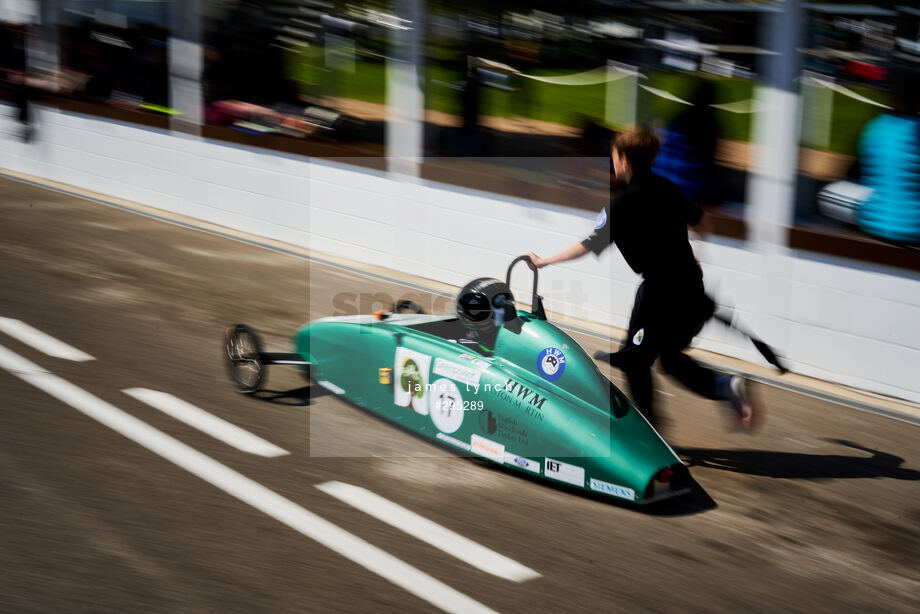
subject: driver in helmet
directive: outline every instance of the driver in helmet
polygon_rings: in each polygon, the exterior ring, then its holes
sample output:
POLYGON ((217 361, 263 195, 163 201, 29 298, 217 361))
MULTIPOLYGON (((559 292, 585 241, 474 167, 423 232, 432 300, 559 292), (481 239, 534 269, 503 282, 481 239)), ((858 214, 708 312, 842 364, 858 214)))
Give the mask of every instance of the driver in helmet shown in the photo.
POLYGON ((653 425, 659 421, 654 405, 651 365, 659 357, 663 369, 692 391, 707 398, 726 401, 731 407, 738 426, 749 429, 755 425, 761 411, 749 393, 747 381, 742 377, 716 373, 704 367, 683 352, 713 313, 715 304, 704 292, 702 271, 693 254, 688 238, 687 226, 700 224, 703 210, 689 201, 673 182, 650 171, 659 147, 658 137, 648 129, 636 129, 620 133, 613 143, 611 156, 617 180, 625 186, 597 216, 595 228, 589 237, 545 259, 530 253, 531 269, 582 257, 590 252, 598 255, 611 244, 615 244, 631 268, 644 278, 636 293, 625 346, 615 354, 597 353, 594 358, 605 360, 624 371, 635 403, 653 425))
POLYGON ((459 293, 456 304, 459 321, 464 325, 464 336, 456 341, 464 345, 489 356, 493 353, 498 333, 502 325, 516 332, 520 329, 516 313, 516 305, 509 287, 502 281, 490 278, 479 278, 467 284, 459 293))

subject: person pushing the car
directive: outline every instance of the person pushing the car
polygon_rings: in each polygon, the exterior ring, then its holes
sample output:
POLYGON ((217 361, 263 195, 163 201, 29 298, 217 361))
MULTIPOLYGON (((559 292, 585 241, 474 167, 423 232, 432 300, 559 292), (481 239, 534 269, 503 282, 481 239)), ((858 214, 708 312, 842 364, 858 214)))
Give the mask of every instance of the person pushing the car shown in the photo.
POLYGON ((683 352, 714 312, 715 304, 705 293, 702 272, 689 243, 687 226, 697 226, 703 219, 703 209, 690 201, 673 182, 650 171, 660 146, 655 132, 640 128, 621 133, 614 139, 611 154, 616 179, 625 186, 597 216, 594 231, 585 239, 550 257, 542 258, 531 252, 529 266, 533 269, 579 258, 591 252, 598 255, 611 244, 615 244, 632 270, 644 278, 635 295, 625 346, 614 354, 597 352, 595 358, 605 360, 624 371, 635 403, 653 426, 658 426, 659 418, 655 410, 651 368, 656 358, 660 358, 662 368, 692 391, 706 398, 725 401, 731 406, 737 426, 751 430, 763 414, 750 395, 747 381, 742 377, 716 373, 704 367, 683 352))

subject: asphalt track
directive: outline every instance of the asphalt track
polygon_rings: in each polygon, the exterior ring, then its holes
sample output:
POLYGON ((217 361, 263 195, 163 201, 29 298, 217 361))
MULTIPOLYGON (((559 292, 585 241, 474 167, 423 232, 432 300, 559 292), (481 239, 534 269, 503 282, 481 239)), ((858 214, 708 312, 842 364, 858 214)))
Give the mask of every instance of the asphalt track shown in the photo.
MULTIPOLYGON (((237 320, 256 324, 272 349, 286 350, 289 336, 302 322, 366 303, 377 292, 433 304, 432 298, 396 285, 0 178, 0 319, 0 456, 0 612, 388 612, 490 609, 501 612, 764 612, 917 611, 920 607, 920 457, 919 427, 780 389, 761 387, 769 420, 756 436, 727 432, 719 408, 659 379, 671 423, 665 436, 689 465, 698 485, 692 496, 642 509, 606 502, 526 479, 426 443, 307 385, 294 369, 276 368, 260 397, 240 397, 227 384, 220 360, 222 327, 237 320), (241 430, 262 439, 234 446, 143 401, 167 398, 135 390, 157 390, 220 419, 220 437, 241 430), (94 358, 80 361, 47 354, 15 321, 24 323, 94 358), (378 514, 400 513, 393 526, 339 498, 354 495, 378 514), (428 529, 427 542, 402 530, 428 529)), ((579 337, 589 353, 601 347, 597 338, 579 337)))

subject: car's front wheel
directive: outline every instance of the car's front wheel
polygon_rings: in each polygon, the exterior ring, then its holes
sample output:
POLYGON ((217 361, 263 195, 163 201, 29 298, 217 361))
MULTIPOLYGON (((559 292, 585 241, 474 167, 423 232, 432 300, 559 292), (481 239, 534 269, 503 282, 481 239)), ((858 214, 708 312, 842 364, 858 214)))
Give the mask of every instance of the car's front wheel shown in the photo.
POLYGON ((225 347, 224 356, 228 373, 237 391, 243 394, 251 394, 260 389, 265 379, 265 369, 261 359, 262 348, 260 340, 252 328, 244 324, 237 324, 227 328, 225 332, 225 347))

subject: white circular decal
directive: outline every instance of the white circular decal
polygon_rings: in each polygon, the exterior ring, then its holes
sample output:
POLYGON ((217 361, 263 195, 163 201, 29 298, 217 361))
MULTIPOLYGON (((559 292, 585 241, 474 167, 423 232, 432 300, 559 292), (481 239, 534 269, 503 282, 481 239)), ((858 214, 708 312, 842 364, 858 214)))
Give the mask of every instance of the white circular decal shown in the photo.
POLYGON ((635 345, 641 345, 643 341, 644 337, 644 328, 642 328, 637 331, 632 340, 635 345))
POLYGON ((556 357, 551 355, 546 355, 543 359, 541 363, 543 372, 550 376, 555 375, 559 368, 559 363, 556 357))
POLYGON ((443 433, 452 433, 459 429, 463 420, 464 409, 462 395, 454 382, 445 378, 437 379, 432 385, 429 400, 430 404, 429 413, 435 426, 443 433))
POLYGON ((566 360, 563 352, 556 348, 545 348, 538 356, 537 363, 538 371, 543 378, 549 381, 555 381, 562 377, 565 367, 566 360))

